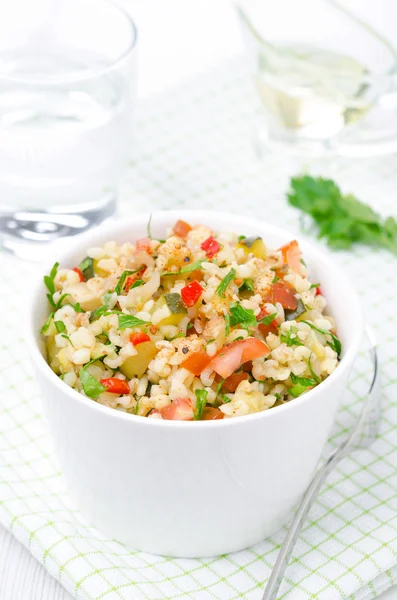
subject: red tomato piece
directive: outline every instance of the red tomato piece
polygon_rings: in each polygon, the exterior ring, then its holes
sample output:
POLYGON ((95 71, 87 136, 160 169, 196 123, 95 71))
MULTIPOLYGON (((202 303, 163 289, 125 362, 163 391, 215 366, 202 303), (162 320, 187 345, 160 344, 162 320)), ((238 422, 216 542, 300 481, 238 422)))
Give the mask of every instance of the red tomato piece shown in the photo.
POLYGON ((86 281, 85 280, 84 276, 82 272, 78 267, 74 267, 72 270, 78 274, 80 282, 86 281))
MULTIPOLYGON (((278 326, 275 317, 271 323, 267 325, 263 323, 259 323, 258 328, 261 333, 265 338, 269 333, 273 333, 276 334, 278 331, 278 326)), ((262 308, 262 309, 257 317, 258 322, 266 316, 268 316, 266 309, 262 308)))
POLYGON ((316 291, 315 295, 317 295, 315 296, 322 295, 322 293, 320 287, 318 287, 317 286, 316 291))
POLYGON ((125 291, 128 292, 132 286, 137 280, 142 278, 142 276, 146 270, 146 266, 141 269, 135 274, 127 277, 125 283, 125 291))
POLYGON ((226 378, 222 385, 222 391, 229 393, 234 393, 238 386, 241 381, 248 380, 249 376, 247 372, 242 371, 238 373, 234 373, 226 378))
POLYGON ((203 291, 202 285, 195 280, 182 288, 181 292, 181 296, 184 303, 186 307, 190 307, 194 306, 199 299, 203 291))
POLYGON ((209 365, 214 371, 226 379, 240 367, 245 362, 268 355, 270 351, 267 345, 263 342, 255 338, 251 337, 233 342, 228 345, 223 347, 211 361, 209 365))
POLYGON ((190 398, 177 398, 168 405, 160 410, 163 419, 170 420, 184 420, 182 421, 193 420, 194 415, 192 406, 190 398))
POLYGON ((203 249, 206 253, 208 258, 212 258, 214 255, 218 253, 221 248, 221 245, 212 237, 214 236, 211 236, 205 240, 201 245, 201 249, 203 249))
POLYGON ((298 302, 295 296, 295 291, 293 287, 287 282, 283 281, 279 281, 271 286, 270 291, 266 299, 267 301, 273 303, 278 302, 286 309, 294 310, 298 307, 298 302))
POLYGON ((130 390, 127 381, 123 380, 113 377, 105 379, 101 379, 100 382, 102 385, 106 387, 108 392, 121 395, 124 394, 129 394, 130 390))
POLYGON ((182 368, 186 369, 190 372, 197 376, 201 374, 201 373, 209 364, 212 359, 208 355, 203 352, 191 352, 187 357, 181 364, 182 368))
POLYGON ((279 248, 282 253, 283 258, 284 262, 286 262, 293 272, 300 274, 301 270, 300 253, 298 242, 294 240, 286 244, 279 248))
POLYGON ((150 254, 151 254, 151 241, 149 237, 148 237, 137 240, 136 247, 137 251, 144 251, 150 254))
POLYGON ((192 227, 186 222, 182 220, 178 220, 173 229, 173 231, 176 236, 184 238, 191 231, 192 227))
POLYGON ((149 341, 151 341, 151 339, 149 335, 143 332, 139 332, 135 333, 130 334, 130 340, 133 345, 136 346, 141 343, 149 341))
POLYGON ((203 410, 202 420, 215 420, 222 419, 224 418, 224 414, 217 408, 211 407, 205 407, 203 410))

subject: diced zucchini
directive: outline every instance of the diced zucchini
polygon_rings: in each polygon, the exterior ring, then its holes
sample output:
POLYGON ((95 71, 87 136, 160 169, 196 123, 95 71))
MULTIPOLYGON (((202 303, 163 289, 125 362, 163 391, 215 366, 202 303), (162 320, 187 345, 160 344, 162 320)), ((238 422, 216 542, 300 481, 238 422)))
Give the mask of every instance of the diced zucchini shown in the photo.
POLYGON ((172 314, 180 315, 183 314, 187 314, 187 310, 185 306, 182 301, 181 295, 177 293, 168 293, 164 295, 164 299, 166 303, 172 314))
POLYGON ((256 236, 252 237, 246 238, 240 242, 237 246, 239 248, 243 248, 246 254, 252 253, 256 257, 265 260, 267 255, 266 251, 266 247, 261 237, 256 236))
POLYGON ((130 379, 134 377, 142 377, 146 370, 151 360, 154 358, 158 351, 154 342, 153 341, 141 342, 136 346, 137 354, 129 357, 124 361, 120 367, 120 371, 127 377, 130 379))
POLYGON ((298 299, 298 302, 297 307, 295 310, 285 309, 284 311, 285 315, 285 319, 286 321, 295 320, 297 319, 306 313, 306 308, 300 299, 298 299))

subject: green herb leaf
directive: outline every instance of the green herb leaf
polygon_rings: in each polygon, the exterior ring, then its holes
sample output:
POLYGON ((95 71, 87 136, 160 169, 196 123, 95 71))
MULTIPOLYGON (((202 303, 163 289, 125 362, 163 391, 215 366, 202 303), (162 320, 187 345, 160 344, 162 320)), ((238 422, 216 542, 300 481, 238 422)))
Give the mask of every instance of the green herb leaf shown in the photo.
POLYGON ((131 285, 130 289, 133 289, 139 287, 144 284, 144 280, 137 280, 131 285))
POLYGON ((237 303, 232 303, 230 306, 230 325, 235 326, 239 324, 242 328, 255 327, 257 326, 257 321, 253 309, 246 309, 237 303))
POLYGON ((94 269, 94 262, 92 258, 88 256, 86 256, 81 262, 79 265, 79 268, 82 273, 84 277, 85 281, 94 277, 95 276, 94 269))
POLYGON ((75 312, 80 313, 84 313, 86 312, 81 306, 79 302, 78 302, 73 305, 73 304, 70 305, 74 308, 75 312))
POLYGON ((203 412, 205 406, 207 401, 208 391, 203 389, 197 389, 195 390, 196 400, 196 409, 194 415, 194 420, 199 420, 202 418, 203 412))
POLYGON ((58 333, 62 333, 66 331, 66 327, 64 323, 61 321, 54 321, 54 324, 58 333))
POLYGON ((275 275, 272 281, 272 284, 275 284, 278 280, 279 282, 279 277, 275 275))
MULTIPOLYGON (((51 270, 49 275, 44 276, 44 282, 49 292, 49 295, 47 295, 47 299, 50 294, 52 296, 55 292, 55 287, 54 280, 58 270, 59 264, 57 261, 53 266, 51 270)), ((53 304, 52 297, 51 299, 51 304, 53 304)))
POLYGON ((319 283, 314 283, 312 284, 311 284, 309 289, 314 289, 320 287, 321 284, 319 283))
POLYGON ((228 314, 223 315, 223 316, 225 320, 225 332, 226 338, 230 333, 231 330, 230 315, 228 314))
POLYGON ((301 346, 303 345, 299 338, 298 339, 297 333, 298 331, 296 327, 292 326, 288 329, 288 330, 283 332, 280 336, 280 341, 284 343, 289 347, 296 346, 301 346))
POLYGON ((146 321, 144 321, 134 316, 125 314, 123 313, 121 314, 117 313, 115 314, 119 314, 118 321, 118 329, 120 330, 124 329, 129 328, 139 327, 143 325, 147 325, 149 323, 146 321))
POLYGON ((217 295, 223 298, 225 297, 225 292, 228 286, 235 277, 236 273, 235 269, 232 268, 228 274, 226 275, 218 286, 216 290, 217 295))
POLYGON ((52 320, 54 316, 54 313, 50 313, 50 314, 47 319, 43 325, 41 329, 41 334, 43 334, 48 330, 52 320))
POLYGON ((311 374, 313 378, 316 382, 317 384, 321 383, 322 380, 321 379, 314 371, 311 364, 311 359, 312 353, 311 353, 308 360, 308 366, 311 374))
POLYGON ((244 240, 245 238, 246 240, 246 236, 244 235, 239 235, 238 237, 238 241, 240 242, 244 240))
POLYGON ((291 395, 295 398, 299 396, 310 388, 315 387, 316 383, 315 379, 301 377, 297 377, 292 372, 290 376, 294 385, 288 390, 291 395))
POLYGON ((137 415, 139 410, 139 406, 140 400, 138 399, 134 408, 133 412, 136 416, 137 415))
POLYGON ((231 402, 232 399, 227 396, 224 394, 220 394, 220 396, 222 400, 223 403, 227 403, 231 402))
POLYGON ((85 368, 91 363, 87 363, 79 372, 80 380, 85 394, 90 398, 95 399, 103 392, 108 389, 95 379, 85 368))
POLYGON ((335 351, 339 357, 342 351, 342 345, 340 341, 335 335, 328 331, 320 329, 313 324, 308 321, 304 320, 300 321, 304 323, 305 323, 311 327, 314 330, 324 335, 328 335, 331 337, 331 341, 328 340, 326 343, 335 351))
POLYGON ((114 291, 119 295, 121 294, 127 277, 137 272, 138 271, 126 270, 125 270, 120 277, 114 291))
POLYGON ((254 283, 252 279, 248 278, 243 280, 243 284, 240 286, 239 291, 239 292, 247 290, 248 291, 254 292, 254 283))
POLYGON ((57 309, 61 308, 63 302, 65 298, 69 296, 70 295, 66 293, 62 295, 61 296, 57 302, 56 302, 55 306, 55 310, 59 310, 57 309))
POLYGON ((265 325, 270 325, 274 320, 277 316, 277 313, 273 313, 262 318, 259 322, 265 325))
POLYGON ((288 196, 288 200, 291 205, 310 215, 318 226, 318 237, 324 237, 329 245, 335 249, 349 249, 353 244, 360 243, 384 248, 397 255, 397 222, 392 216, 384 220, 369 206, 356 199, 353 195, 343 194, 335 182, 331 180, 305 175, 291 178, 291 190, 288 196))
POLYGON ((70 337, 64 333, 61 333, 61 337, 65 339, 70 343, 71 343, 70 337))
POLYGON ((200 259, 181 268, 179 271, 175 272, 164 272, 160 275, 165 276, 170 276, 175 275, 192 272, 196 270, 200 269, 201 266, 203 262, 208 262, 207 260, 201 259, 203 260, 200 259))

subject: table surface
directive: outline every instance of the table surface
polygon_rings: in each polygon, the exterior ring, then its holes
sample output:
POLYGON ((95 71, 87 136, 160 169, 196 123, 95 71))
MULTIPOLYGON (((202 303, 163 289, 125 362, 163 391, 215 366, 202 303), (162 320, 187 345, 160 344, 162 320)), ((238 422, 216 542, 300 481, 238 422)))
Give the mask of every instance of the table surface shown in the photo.
MULTIPOLYGON (((231 4, 228 0, 202 0, 198 3, 191 0, 169 0, 161 3, 156 0, 123 0, 123 4, 133 15, 139 30, 139 52, 138 56, 139 78, 138 96, 142 99, 154 93, 171 88, 185 78, 206 70, 241 52, 242 46, 238 26, 231 4), (205 31, 205 46, 203 42, 203 31, 205 31)), ((0 525, 0 600, 71 600, 72 596, 63 589, 16 539, 0 525)), ((380 595, 379 600, 397 600, 397 586, 380 595)), ((369 0, 361 0, 360 10, 373 10, 369 0)), ((347 0, 356 6, 356 0, 347 0)))

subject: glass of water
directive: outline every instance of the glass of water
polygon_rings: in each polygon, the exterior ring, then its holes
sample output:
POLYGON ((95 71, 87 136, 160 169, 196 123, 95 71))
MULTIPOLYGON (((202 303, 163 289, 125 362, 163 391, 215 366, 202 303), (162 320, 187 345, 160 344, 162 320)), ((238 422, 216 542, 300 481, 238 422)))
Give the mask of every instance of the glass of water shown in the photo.
POLYGON ((0 238, 3 247, 25 257, 34 258, 41 255, 48 242, 83 231, 111 216, 116 210, 118 184, 131 144, 132 107, 134 94, 136 29, 128 14, 108 0, 14 0, 0 9, 0 238))
MULTIPOLYGON (((344 156, 367 156, 397 152, 397 50, 384 31, 380 32, 372 22, 350 10, 344 0, 236 0, 236 6, 242 27, 260 100, 264 109, 265 125, 257 141, 259 149, 273 146, 313 154, 331 153, 344 156)), ((397 18, 397 5, 387 0, 379 0, 371 6, 387 22, 395 23, 397 18)))

